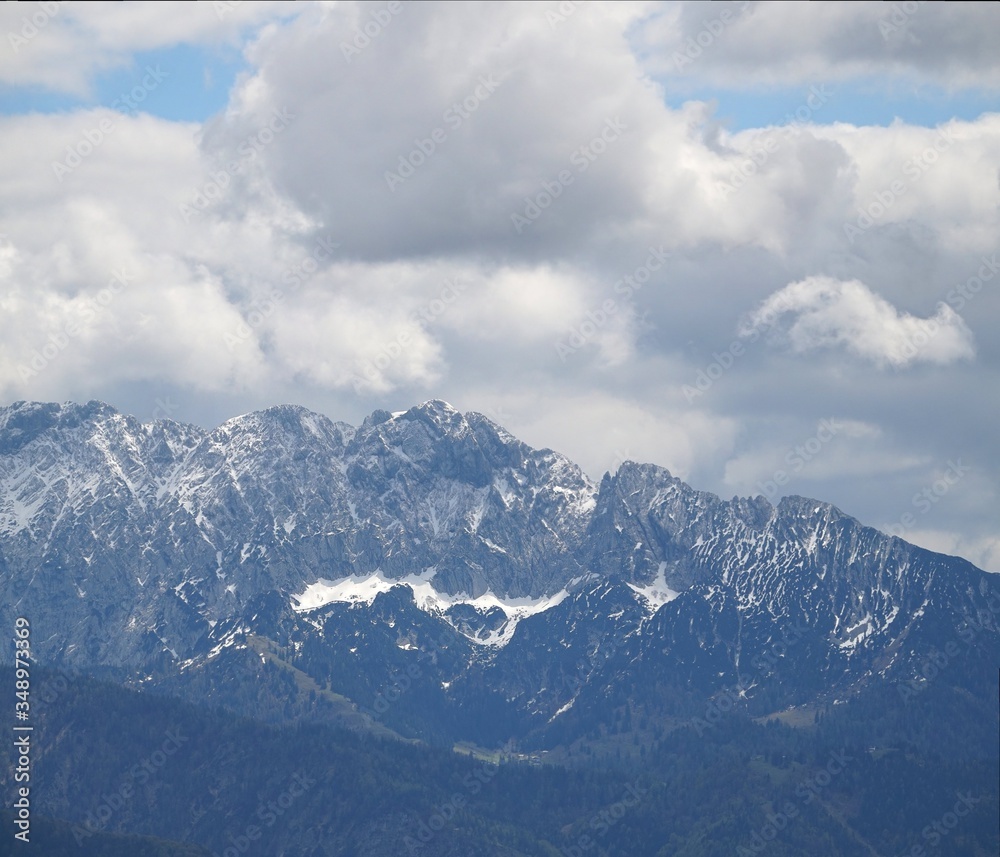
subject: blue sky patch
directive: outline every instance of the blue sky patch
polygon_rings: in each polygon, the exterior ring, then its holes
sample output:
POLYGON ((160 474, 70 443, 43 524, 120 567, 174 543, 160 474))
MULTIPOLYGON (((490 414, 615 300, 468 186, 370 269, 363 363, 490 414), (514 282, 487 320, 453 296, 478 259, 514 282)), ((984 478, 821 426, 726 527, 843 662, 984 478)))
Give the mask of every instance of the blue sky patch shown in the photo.
POLYGON ((134 54, 131 62, 98 75, 93 82, 89 98, 31 88, 0 88, 0 114, 54 113, 103 106, 127 112, 142 112, 173 121, 201 122, 224 109, 237 76, 248 68, 241 52, 235 47, 180 45, 134 54))
POLYGON ((753 92, 712 88, 699 89, 683 95, 668 95, 666 103, 675 108, 690 100, 716 102, 715 118, 733 132, 754 128, 788 124, 794 121, 826 125, 841 122, 859 126, 888 126, 897 118, 910 125, 935 127, 954 118, 973 121, 984 113, 1000 112, 1000 94, 975 91, 950 92, 925 86, 918 91, 893 90, 882 80, 878 89, 873 84, 849 83, 820 84, 763 92, 753 92))

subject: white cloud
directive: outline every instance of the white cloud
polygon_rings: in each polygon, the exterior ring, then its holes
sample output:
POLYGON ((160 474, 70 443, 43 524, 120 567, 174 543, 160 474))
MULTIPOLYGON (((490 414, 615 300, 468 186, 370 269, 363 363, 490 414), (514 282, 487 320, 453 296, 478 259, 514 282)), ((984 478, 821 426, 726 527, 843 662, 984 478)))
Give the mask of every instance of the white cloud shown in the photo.
POLYGON ((238 44, 240 36, 248 29, 301 13, 297 5, 278 2, 208 2, 185 5, 182 10, 173 4, 147 1, 121 4, 52 2, 0 5, 0 29, 5 35, 0 42, 0 84, 23 87, 39 87, 80 96, 88 96, 94 75, 131 64, 133 53, 182 44, 238 44))
POLYGON ((693 471, 731 453, 738 429, 737 421, 695 411, 687 411, 651 402, 638 402, 611 391, 577 391, 554 385, 544 390, 523 390, 497 395, 488 391, 476 391, 470 395, 471 402, 486 402, 469 406, 501 422, 516 435, 533 446, 555 448, 580 465, 593 479, 598 480, 605 471, 615 472, 625 460, 656 464, 666 468, 677 478, 689 479, 693 471))
POLYGON ((1000 573, 1000 536, 991 535, 981 536, 972 536, 954 531, 935 529, 915 529, 905 533, 903 537, 908 541, 932 551, 954 556, 961 556, 967 558, 978 567, 991 572, 1000 573))
POLYGON ((796 353, 805 353, 819 349, 841 348, 880 367, 890 366, 900 368, 919 362, 944 365, 963 359, 972 359, 975 354, 974 340, 971 332, 960 316, 946 304, 940 304, 934 317, 921 318, 900 311, 859 281, 842 281, 826 277, 813 277, 789 285, 770 296, 745 322, 741 329, 741 336, 755 336, 769 327, 770 337, 786 344, 796 353))
POLYGON ((890 237, 905 229, 919 235, 922 230, 932 230, 940 244, 971 256, 996 249, 996 236, 1000 228, 1000 186, 996 155, 1000 149, 1000 113, 985 113, 975 122, 950 121, 937 128, 916 127, 897 121, 886 127, 856 127, 840 123, 814 129, 815 136, 841 146, 851 167, 852 195, 841 230, 852 247, 869 246, 871 233, 882 231, 890 237))
POLYGON ((503 267, 493 272, 483 271, 463 293, 462 299, 443 318, 443 323, 460 332, 484 340, 501 340, 513 344, 542 343, 548 345, 565 332, 571 322, 585 312, 584 280, 572 271, 541 264, 536 266, 503 267))
MULTIPOLYGON (((637 20, 657 8, 682 41, 727 7, 586 3, 553 21, 560 4, 406 4, 349 63, 342 50, 373 7, 340 3, 295 7, 294 19, 245 3, 220 20, 209 3, 185 17, 171 4, 67 5, 14 59, 0 57, 0 80, 82 90, 97 71, 129 61, 133 52, 182 42, 206 45, 237 38, 250 65, 225 112, 202 127, 100 109, 0 118, 0 397, 106 400, 122 407, 152 401, 161 384, 182 404, 177 417, 205 423, 277 401, 295 401, 355 422, 376 406, 396 410, 435 395, 489 414, 531 443, 562 449, 597 476, 624 457, 661 463, 702 489, 751 493, 825 413, 870 432, 839 437, 799 474, 810 492, 874 521, 910 499, 912 472, 960 454, 979 463, 988 485, 1000 484, 993 434, 999 354, 992 335, 1000 319, 993 274, 957 300, 947 297, 995 258, 1000 227, 1000 114, 929 130, 899 122, 882 128, 832 124, 833 101, 817 102, 803 125, 728 133, 705 103, 665 104, 673 78, 645 76, 657 53, 636 54, 637 20), (739 312, 758 305, 751 326, 776 311, 772 334, 795 354, 833 349, 857 360, 793 360, 750 344, 692 403, 680 391, 731 344, 739 312), (37 376, 24 380, 16 370, 70 321, 79 321, 119 266, 131 272, 130 287, 78 331, 37 376), (391 190, 384 177, 438 127, 448 133, 412 176, 391 190), (510 219, 565 169, 573 180, 518 234, 510 219), (898 178, 906 187, 855 241, 845 232, 898 178), (654 246, 670 256, 628 298, 613 287, 645 262, 654 246), (445 114, 492 74, 498 85, 459 123, 445 114), (615 118, 626 128, 594 159, 572 160, 615 118), (903 171, 946 131, 950 144, 911 179, 903 171), (258 137, 277 109, 294 116, 267 144, 258 137), (61 182, 52 167, 72 150, 87 152, 61 182), (940 368, 934 373, 871 372, 871 366, 907 367, 922 361, 940 368), (562 360, 554 346, 585 332, 585 344, 562 360), (97 146, 80 146, 102 121, 114 127, 97 146), (588 318, 609 298, 617 308, 601 325, 588 318), (213 198, 184 217, 179 208, 210 192, 213 198), (318 256, 317 239, 337 248, 318 256)), ((884 47, 871 4, 763 4, 717 37, 690 71, 734 90, 766 80, 818 85, 836 74, 875 75, 889 88, 904 74, 955 86, 969 73, 988 80, 997 59, 965 51, 987 38, 983 18, 920 6, 910 31, 922 44, 884 47)), ((964 533, 982 532, 995 502, 936 508, 933 526, 964 533)), ((0 24, 16 31, 25 8, 6 4, 0 24)))

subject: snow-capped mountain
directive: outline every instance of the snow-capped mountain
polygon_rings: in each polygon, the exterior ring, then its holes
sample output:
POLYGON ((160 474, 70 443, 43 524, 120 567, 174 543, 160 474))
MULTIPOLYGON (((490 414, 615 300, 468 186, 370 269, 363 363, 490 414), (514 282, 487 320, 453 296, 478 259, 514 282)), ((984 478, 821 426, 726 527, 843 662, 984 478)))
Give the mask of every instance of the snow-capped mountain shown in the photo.
POLYGON ((597 492, 581 470, 556 452, 531 450, 482 416, 464 417, 443 402, 431 402, 394 416, 378 411, 356 429, 298 408, 280 407, 230 420, 211 433, 168 421, 145 425, 94 401, 85 406, 19 403, 0 412, 0 524, 6 584, 43 616, 61 617, 60 627, 77 629, 51 637, 40 653, 54 660, 139 664, 157 650, 182 660, 199 637, 261 592, 277 588, 299 603, 314 603, 326 580, 421 578, 434 583, 431 591, 477 599, 506 597, 522 612, 580 575, 581 542, 597 492))
POLYGON ((0 411, 0 585, 5 622, 24 614, 33 620, 36 656, 48 662, 170 685, 189 680, 212 688, 214 676, 276 665, 369 711, 408 669, 411 700, 421 699, 424 719, 469 731, 488 703, 495 733, 546 729, 621 687, 682 689, 703 698, 727 688, 777 708, 853 693, 878 681, 926 682, 926 659, 953 640, 967 640, 954 677, 979 681, 979 669, 1000 660, 996 622, 1000 601, 990 577, 963 560, 935 554, 864 526, 826 503, 790 496, 773 506, 763 498, 726 500, 693 489, 658 466, 628 462, 596 486, 564 455, 530 448, 485 417, 433 401, 393 414, 378 410, 356 428, 296 407, 282 406, 236 418, 211 431, 167 421, 144 424, 105 405, 17 403, 0 411))

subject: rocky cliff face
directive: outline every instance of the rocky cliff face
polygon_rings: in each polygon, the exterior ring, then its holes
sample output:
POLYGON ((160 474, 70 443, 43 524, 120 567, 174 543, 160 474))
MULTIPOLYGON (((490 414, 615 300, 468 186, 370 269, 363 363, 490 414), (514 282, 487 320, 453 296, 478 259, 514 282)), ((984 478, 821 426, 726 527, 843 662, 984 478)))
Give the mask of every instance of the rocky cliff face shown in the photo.
POLYGON ((763 498, 726 500, 693 489, 661 468, 628 462, 598 485, 558 452, 531 449, 485 417, 434 401, 394 414, 375 412, 357 429, 296 407, 278 407, 236 418, 211 431, 167 421, 144 425, 104 404, 68 405, 18 403, 0 411, 0 585, 4 622, 28 614, 35 628, 36 657, 54 663, 167 681, 268 641, 287 647, 317 682, 372 696, 415 657, 434 716, 474 711, 489 697, 512 723, 550 723, 590 694, 611 694, 617 682, 651 686, 663 680, 707 694, 732 686, 748 698, 777 694, 782 704, 845 693, 876 681, 917 680, 932 652, 968 635, 969 619, 978 617, 963 670, 998 660, 996 620, 1000 604, 989 576, 960 559, 935 554, 872 530, 826 503, 788 496, 776 508, 763 498), (429 639, 454 634, 451 656, 428 668, 429 639))
POLYGON ((179 660, 214 623, 237 612, 257 594, 274 589, 291 595, 317 580, 378 573, 390 579, 428 573, 441 592, 533 598, 558 590, 581 572, 582 541, 597 492, 581 470, 556 452, 532 450, 480 415, 463 416, 443 402, 430 402, 394 416, 378 411, 356 429, 299 408, 279 407, 233 419, 211 432, 167 421, 144 425, 98 402, 83 406, 18 403, 0 413, 0 527, 5 597, 60 629, 40 650, 45 657, 72 662, 143 663, 157 651, 179 660))

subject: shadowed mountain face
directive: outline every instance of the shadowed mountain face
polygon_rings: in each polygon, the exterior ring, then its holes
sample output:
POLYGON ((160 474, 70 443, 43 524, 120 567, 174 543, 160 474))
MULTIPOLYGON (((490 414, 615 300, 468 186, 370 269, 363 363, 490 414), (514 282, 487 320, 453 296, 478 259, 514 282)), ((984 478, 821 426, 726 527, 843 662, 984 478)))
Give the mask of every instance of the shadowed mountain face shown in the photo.
POLYGON ((1000 586, 966 561, 932 553, 864 526, 826 503, 788 496, 775 507, 762 498, 724 500, 688 486, 659 467, 628 462, 595 486, 575 464, 554 451, 533 450, 484 417, 434 400, 401 413, 374 412, 358 429, 296 407, 282 406, 236 418, 210 432, 168 421, 144 424, 101 403, 70 405, 18 403, 0 411, 0 588, 4 621, 30 616, 36 656, 49 663, 207 693, 270 662, 292 677, 290 716, 307 715, 319 703, 296 700, 310 689, 340 713, 365 708, 369 719, 403 732, 480 740, 549 735, 562 721, 581 721, 625 688, 646 692, 651 710, 675 713, 725 690, 761 713, 834 700, 893 682, 916 693, 927 680, 927 659, 953 645, 949 682, 984 692, 1000 659, 1000 586), (388 689, 418 705, 380 712, 388 689))

